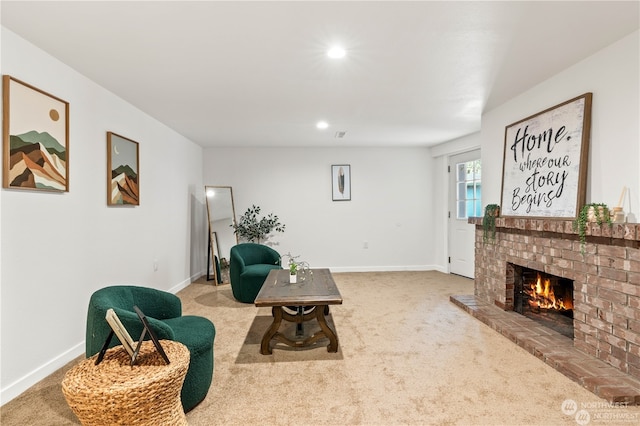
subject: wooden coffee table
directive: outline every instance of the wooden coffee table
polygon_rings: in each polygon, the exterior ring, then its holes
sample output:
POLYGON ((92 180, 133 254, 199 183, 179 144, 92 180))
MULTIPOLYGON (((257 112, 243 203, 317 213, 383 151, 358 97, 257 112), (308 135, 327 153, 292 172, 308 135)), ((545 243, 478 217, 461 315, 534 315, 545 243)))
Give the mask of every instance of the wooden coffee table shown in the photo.
POLYGON ((328 352, 338 352, 338 339, 336 334, 327 323, 326 317, 329 313, 329 305, 342 304, 343 299, 334 281, 329 269, 311 269, 306 271, 304 280, 297 283, 289 283, 289 269, 275 269, 270 271, 263 285, 254 302, 257 307, 272 307, 273 322, 262 337, 260 353, 264 355, 272 354, 270 343, 272 339, 293 347, 301 347, 310 346, 323 337, 329 338, 328 352), (296 323, 298 328, 297 337, 303 337, 302 329, 303 323, 316 318, 321 330, 304 339, 296 340, 290 339, 278 331, 283 320, 296 323))

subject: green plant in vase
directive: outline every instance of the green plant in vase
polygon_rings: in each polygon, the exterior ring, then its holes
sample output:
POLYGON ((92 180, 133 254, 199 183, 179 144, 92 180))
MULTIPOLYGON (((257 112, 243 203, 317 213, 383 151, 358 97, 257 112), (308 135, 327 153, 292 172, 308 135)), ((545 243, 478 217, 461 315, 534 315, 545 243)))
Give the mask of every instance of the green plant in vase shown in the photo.
POLYGON ((294 262, 291 262, 289 265, 290 276, 291 275, 295 275, 297 274, 298 264, 294 262))
POLYGON ((590 222, 594 222, 600 225, 606 223, 611 226, 612 224, 611 215, 608 206, 604 203, 588 203, 583 206, 580 211, 577 218, 573 221, 573 229, 578 231, 579 238, 581 246, 581 253, 584 254, 586 245, 586 234, 587 224, 590 222))
POLYGON ((237 223, 230 225, 234 228, 234 232, 240 237, 250 242, 255 242, 259 243, 267 238, 273 231, 280 232, 284 232, 285 228, 285 225, 280 223, 278 216, 271 213, 267 216, 259 218, 259 216, 261 209, 259 206, 253 205, 240 217, 237 223))
POLYGON ((288 267, 290 275, 290 282, 293 283, 297 282, 297 277, 300 272, 310 272, 309 264, 305 261, 297 261, 296 259, 301 256, 294 256, 290 253, 285 254, 281 257, 288 257, 288 267))
POLYGON ((495 242, 496 224, 496 218, 499 216, 500 206, 496 204, 488 204, 485 208, 482 225, 483 225, 483 242, 485 243, 490 240, 495 242))

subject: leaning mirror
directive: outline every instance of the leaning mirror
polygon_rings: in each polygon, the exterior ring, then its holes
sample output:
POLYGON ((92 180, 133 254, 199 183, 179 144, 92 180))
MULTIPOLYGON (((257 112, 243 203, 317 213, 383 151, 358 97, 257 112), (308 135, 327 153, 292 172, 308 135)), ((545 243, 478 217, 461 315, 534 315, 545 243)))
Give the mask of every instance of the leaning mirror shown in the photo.
POLYGON ((232 188, 228 186, 205 186, 205 190, 208 220, 209 225, 208 234, 209 247, 207 255, 207 280, 215 280, 216 285, 230 282, 229 273, 229 257, 231 247, 238 244, 237 236, 234 231, 235 217, 235 213, 232 188))

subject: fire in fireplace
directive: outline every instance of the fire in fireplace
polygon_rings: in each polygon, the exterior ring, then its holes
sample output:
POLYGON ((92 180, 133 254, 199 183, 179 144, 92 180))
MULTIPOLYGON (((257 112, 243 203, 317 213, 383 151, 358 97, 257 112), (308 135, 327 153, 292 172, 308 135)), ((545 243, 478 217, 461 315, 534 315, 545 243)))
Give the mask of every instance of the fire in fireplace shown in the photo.
POLYGON ((514 310, 519 313, 528 317, 545 326, 573 339, 573 281, 565 278, 559 277, 524 267, 514 265, 515 276, 514 299, 514 310))
POLYGON ((556 285, 562 281, 558 280, 552 286, 552 278, 545 274, 538 272, 535 280, 531 280, 531 282, 523 282, 523 290, 528 297, 528 303, 533 310, 541 310, 543 309, 561 311, 571 311, 573 308, 573 292, 569 285, 556 285), (561 290, 561 294, 556 295, 557 290, 561 290))

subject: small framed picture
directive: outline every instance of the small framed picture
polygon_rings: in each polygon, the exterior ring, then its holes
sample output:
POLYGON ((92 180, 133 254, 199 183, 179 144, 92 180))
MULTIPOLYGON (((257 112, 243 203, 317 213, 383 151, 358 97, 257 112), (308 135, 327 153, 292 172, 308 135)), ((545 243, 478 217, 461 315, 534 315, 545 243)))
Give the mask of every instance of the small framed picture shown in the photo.
POLYGON ((332 197, 333 201, 351 201, 351 180, 350 165, 331 165, 332 175, 332 197))
POLYGON ((111 132, 107 132, 107 203, 109 206, 120 205, 139 205, 139 143, 111 132))

